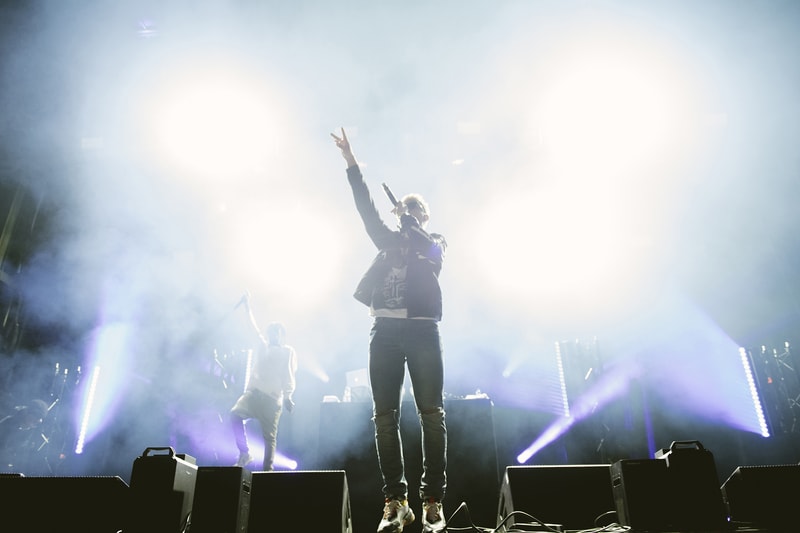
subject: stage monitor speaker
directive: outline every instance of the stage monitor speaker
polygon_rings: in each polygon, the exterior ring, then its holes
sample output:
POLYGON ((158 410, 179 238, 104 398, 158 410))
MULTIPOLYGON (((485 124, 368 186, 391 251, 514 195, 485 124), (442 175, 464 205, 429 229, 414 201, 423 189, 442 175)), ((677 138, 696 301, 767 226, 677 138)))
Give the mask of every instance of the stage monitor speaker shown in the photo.
POLYGON ((198 467, 194 458, 185 454, 176 454, 171 447, 155 447, 145 449, 142 455, 134 460, 130 481, 131 507, 125 533, 173 533, 184 530, 189 522, 194 498, 198 467))
POLYGON ((722 493, 732 524, 779 531, 790 531, 797 527, 797 506, 800 502, 800 465, 774 465, 772 466, 739 466, 722 485, 722 493))
POLYGON ((581 465, 550 465, 512 466, 506 467, 498 503, 498 526, 503 522, 506 528, 522 523, 531 523, 530 519, 521 515, 508 516, 516 512, 523 512, 546 524, 559 524, 564 529, 587 529, 595 527, 596 520, 602 515, 614 511, 614 502, 611 483, 610 464, 583 464, 581 465))
POLYGON ((295 531, 311 529, 315 531, 353 533, 349 494, 345 471, 341 470, 320 471, 258 471, 252 473, 252 490, 248 529, 248 533, 270 533, 280 531, 295 531))
POLYGON ((0 515, 0 532, 51 533, 58 531, 79 531, 87 533, 116 533, 124 528, 129 499, 129 487, 120 477, 31 477, 2 475, 0 479, 0 492, 3 502, 0 515))
POLYGON ((222 467, 200 466, 197 472, 197 479, 191 517, 191 533, 246 533, 249 515, 252 478, 251 471, 241 467, 222 467))

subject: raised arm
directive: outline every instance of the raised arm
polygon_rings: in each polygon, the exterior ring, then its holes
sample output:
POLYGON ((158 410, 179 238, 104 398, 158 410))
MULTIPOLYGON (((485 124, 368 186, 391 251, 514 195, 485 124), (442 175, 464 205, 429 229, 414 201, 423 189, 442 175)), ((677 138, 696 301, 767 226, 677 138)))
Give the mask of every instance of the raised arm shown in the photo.
POLYGON ((250 295, 249 291, 246 291, 243 297, 245 308, 248 315, 249 322, 259 339, 265 344, 267 343, 266 339, 260 330, 252 309, 250 305, 250 295))
POLYGON ((348 168, 352 167, 357 165, 357 161, 354 155, 345 131, 344 128, 341 128, 341 137, 331 132, 331 135, 335 143, 340 149, 344 158, 347 163, 348 168))
POLYGON ((402 244, 399 240, 399 233, 392 230, 383 221, 373 201, 366 183, 364 180, 344 128, 341 128, 341 135, 330 133, 337 147, 341 150, 342 155, 347 163, 347 177, 351 187, 357 210, 364 224, 366 231, 377 248, 382 249, 393 247, 398 247, 402 244))

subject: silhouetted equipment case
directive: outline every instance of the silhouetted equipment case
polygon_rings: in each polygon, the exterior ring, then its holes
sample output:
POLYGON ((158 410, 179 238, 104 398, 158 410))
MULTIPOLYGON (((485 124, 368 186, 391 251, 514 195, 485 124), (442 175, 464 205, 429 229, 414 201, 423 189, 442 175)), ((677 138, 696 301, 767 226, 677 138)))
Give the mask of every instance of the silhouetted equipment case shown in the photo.
POLYGON ((674 441, 668 449, 658 450, 653 460, 623 460, 612 464, 612 484, 619 522, 635 530, 658 531, 724 531, 728 529, 727 514, 713 456, 699 441, 674 441))
POLYGON ((797 530, 797 506, 800 501, 800 464, 788 464, 784 465, 739 466, 722 485, 721 489, 732 524, 762 528, 777 531, 790 531, 797 530))
POLYGON ((2 500, 0 507, 0 531, 4 533, 45 533, 66 532, 97 533, 115 533, 123 529, 128 508, 129 487, 119 476, 77 477, 37 476, 28 478, 21 474, 4 474, 0 475, 0 493, 2 500))
MULTIPOLYGON (((547 525, 558 525, 565 530, 589 529, 595 527, 598 517, 615 509, 612 492, 610 468, 610 464, 581 464, 577 465, 550 465, 506 466, 498 502, 497 526, 504 522, 506 529, 515 526, 519 528, 527 527, 534 521, 521 515, 516 517, 511 515, 516 512, 524 513, 547 525)), ((535 529, 546 529, 542 526, 535 529)))
POLYGON ((667 462, 668 482, 674 496, 672 513, 673 525, 688 530, 722 531, 728 528, 726 508, 721 490, 721 486, 712 453, 706 449, 697 441, 674 441, 668 449, 663 449, 656 453, 656 458, 667 462))
POLYGON ((246 468, 234 466, 227 467, 217 466, 199 466, 191 517, 191 533, 246 533, 248 529, 252 480, 252 472, 246 468))
POLYGON ((309 531, 331 533, 353 533, 351 507, 346 472, 342 470, 317 470, 315 471, 257 471, 252 473, 252 489, 250 511, 248 522, 248 533, 272 533, 298 531, 309 531), (300 527, 308 521, 311 525, 307 527, 300 527), (309 509, 309 501, 313 501, 313 506, 309 509))
POLYGON ((190 521, 198 469, 195 458, 185 454, 176 454, 172 447, 150 447, 145 449, 141 456, 134 460, 130 483, 131 503, 131 510, 129 518, 129 527, 124 533, 173 533, 184 530, 190 521))
POLYGON ((652 459, 625 459, 613 463, 611 467, 611 476, 612 488, 617 514, 617 520, 621 525, 629 527, 636 531, 665 531, 669 530, 668 518, 669 506, 665 504, 669 493, 667 482, 667 470, 665 461, 652 459))

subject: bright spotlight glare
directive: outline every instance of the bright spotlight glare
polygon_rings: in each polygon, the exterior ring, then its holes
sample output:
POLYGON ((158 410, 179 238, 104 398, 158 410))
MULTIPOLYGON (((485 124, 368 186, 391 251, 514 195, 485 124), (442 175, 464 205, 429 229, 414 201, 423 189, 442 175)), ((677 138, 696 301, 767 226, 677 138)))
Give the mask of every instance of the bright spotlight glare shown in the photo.
POLYGON ((676 81, 662 76, 655 67, 638 63, 634 57, 600 57, 584 58, 561 71, 561 77, 549 89, 541 104, 542 127, 545 143, 562 165, 578 166, 579 170, 596 174, 599 166, 618 170, 635 168, 652 160, 678 140, 675 121, 683 105, 681 101, 676 81))
POLYGON ((251 287, 258 287, 259 292, 266 292, 286 306, 293 306, 298 309, 322 302, 337 289, 337 284, 344 262, 344 252, 339 233, 326 215, 316 212, 312 206, 293 206, 271 205, 265 211, 260 205, 253 210, 245 208, 231 215, 232 224, 238 230, 229 241, 229 249, 226 255, 232 261, 230 268, 251 287))
POLYGON ((128 342, 130 338, 131 328, 129 324, 112 322, 98 327, 94 332, 93 341, 86 356, 89 363, 94 369, 90 382, 84 383, 83 402, 81 413, 75 413, 76 418, 80 414, 80 419, 75 421, 79 429, 79 440, 75 453, 81 453, 83 448, 100 432, 108 421, 121 398, 120 391, 124 384, 129 366, 128 342), (103 367, 102 380, 100 371, 103 367))
POLYGON ((274 465, 277 467, 286 469, 291 470, 297 470, 298 464, 296 460, 287 457, 276 451, 276 454, 274 460, 274 465))
POLYGON ((478 256, 481 271, 494 287, 521 298, 579 294, 584 291, 600 287, 610 287, 610 282, 631 279, 627 268, 632 268, 636 263, 630 256, 630 228, 623 228, 615 209, 616 199, 607 203, 599 196, 577 195, 565 188, 528 195, 518 193, 508 198, 487 204, 476 230, 479 242, 493 242, 493 248, 478 256), (498 269, 498 259, 502 259, 504 265, 498 269))
MULTIPOLYGON (((623 367, 605 376, 581 396, 570 400, 572 407, 567 414, 558 418, 527 448, 517 456, 517 461, 522 465, 534 455, 566 433, 574 424, 591 416, 601 407, 610 401, 623 395, 627 390, 630 379, 634 377, 638 370, 634 367, 623 367)), ((565 392, 564 399, 567 400, 565 392)))
POLYGON ((180 169, 202 177, 229 177, 257 172, 265 167, 267 157, 275 151, 275 110, 270 109, 265 93, 246 80, 239 80, 232 73, 212 73, 208 76, 182 80, 175 83, 154 110, 154 137, 160 150, 170 162, 180 169))
POLYGON ((560 417, 549 427, 527 448, 520 453, 516 459, 519 464, 524 464, 532 457, 547 446, 556 440, 568 430, 576 421, 573 417, 560 417))

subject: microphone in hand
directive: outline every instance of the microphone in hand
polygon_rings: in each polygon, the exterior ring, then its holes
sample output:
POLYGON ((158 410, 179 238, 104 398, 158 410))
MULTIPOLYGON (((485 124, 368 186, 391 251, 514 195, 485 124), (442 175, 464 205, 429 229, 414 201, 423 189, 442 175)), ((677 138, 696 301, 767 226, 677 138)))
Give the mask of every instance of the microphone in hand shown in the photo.
POLYGON ((401 230, 406 231, 413 227, 419 227, 419 221, 412 215, 408 214, 404 214, 400 216, 401 230))
POLYGON ((396 207, 398 203, 398 201, 386 183, 384 182, 382 185, 384 191, 390 201, 394 207, 396 207))

